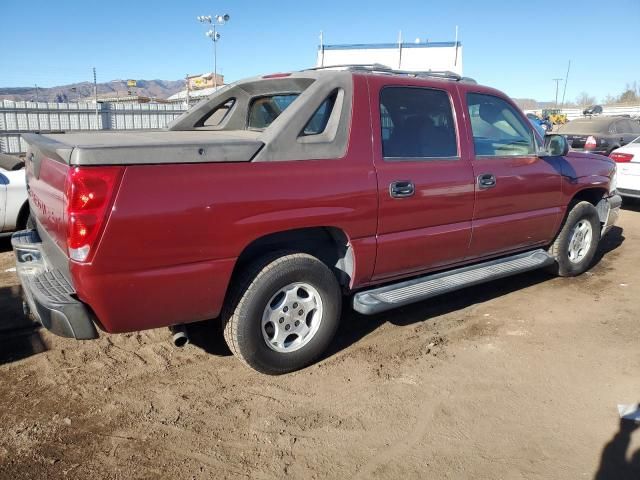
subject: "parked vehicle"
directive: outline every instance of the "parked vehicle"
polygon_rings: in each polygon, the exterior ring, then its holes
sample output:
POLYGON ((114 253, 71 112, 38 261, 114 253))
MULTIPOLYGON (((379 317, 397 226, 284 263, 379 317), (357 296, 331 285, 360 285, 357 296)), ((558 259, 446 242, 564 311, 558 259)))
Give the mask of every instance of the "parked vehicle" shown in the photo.
POLYGON ((562 113, 561 109, 554 108, 556 109, 542 109, 542 117, 549 120, 553 125, 562 125, 566 124, 568 120, 566 114, 562 113))
POLYGON ((16 230, 21 230, 26 228, 29 215, 29 205, 27 199, 26 181, 23 161, 16 157, 4 154, 0 154, 0 236, 5 236, 16 230))
POLYGON ((547 132, 552 130, 553 125, 548 118, 541 118, 536 115, 532 113, 527 113, 526 115, 530 122, 541 129, 543 132, 542 136, 544 136, 547 132))
POLYGON ((539 137, 544 137, 546 134, 546 132, 540 124, 530 118, 528 118, 529 122, 537 133, 541 136, 539 137))
POLYGON ((558 133, 564 135, 573 150, 609 155, 614 150, 630 142, 640 134, 640 124, 633 122, 629 117, 615 116, 599 116, 597 117, 584 117, 573 120, 558 129, 558 133))
POLYGON ((617 187, 617 192, 623 197, 640 199, 640 136, 626 145, 613 151, 609 156, 618 164, 617 187))
POLYGON ((253 78, 225 87, 172 123, 167 131, 25 135, 30 202, 38 228, 15 234, 12 240, 28 309, 53 333, 80 339, 96 338, 100 328, 108 332, 128 332, 220 317, 227 345, 243 362, 261 372, 277 374, 301 368, 315 361, 329 345, 338 325, 344 297, 362 314, 373 314, 500 277, 547 266, 562 276, 579 275, 589 267, 601 237, 616 220, 621 200, 614 192, 615 163, 607 157, 569 151, 565 137, 550 134, 543 143, 514 103, 501 92, 449 74, 395 72, 391 70, 360 67, 340 70, 321 69, 253 78))
POLYGON ((583 110, 583 115, 599 115, 603 113, 603 109, 602 106, 598 105, 593 105, 583 110))

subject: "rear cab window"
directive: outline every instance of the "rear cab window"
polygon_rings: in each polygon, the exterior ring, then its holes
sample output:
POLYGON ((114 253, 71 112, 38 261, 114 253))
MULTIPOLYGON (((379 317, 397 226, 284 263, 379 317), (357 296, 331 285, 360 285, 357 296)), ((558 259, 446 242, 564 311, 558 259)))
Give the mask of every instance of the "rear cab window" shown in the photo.
POLYGON ((263 130, 270 126, 273 121, 292 104, 299 95, 298 93, 284 93, 280 94, 259 97, 252 99, 249 107, 248 124, 248 128, 252 130, 263 130))
POLYGON ((422 87, 388 86, 382 89, 380 95, 380 115, 382 148, 384 160, 403 159, 458 159, 458 146, 456 128, 451 99, 448 92, 434 88, 422 87))

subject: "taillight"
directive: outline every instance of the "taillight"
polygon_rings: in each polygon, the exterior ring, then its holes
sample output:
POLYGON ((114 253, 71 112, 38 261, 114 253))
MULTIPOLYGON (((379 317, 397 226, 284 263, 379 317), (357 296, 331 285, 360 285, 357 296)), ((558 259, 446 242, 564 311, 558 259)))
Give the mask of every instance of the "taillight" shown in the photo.
POLYGON ((93 248, 96 244, 113 201, 113 197, 121 178, 125 167, 73 167, 67 175, 65 190, 65 208, 67 217, 67 246, 70 259, 80 262, 89 261, 93 248))
POLYGON ((597 146, 597 142, 594 136, 589 136, 586 141, 585 144, 585 149, 592 149, 596 147, 597 146))
POLYGON ((633 154, 618 152, 613 152, 609 155, 611 159, 612 159, 617 163, 625 163, 629 162, 633 159, 634 155, 633 154))

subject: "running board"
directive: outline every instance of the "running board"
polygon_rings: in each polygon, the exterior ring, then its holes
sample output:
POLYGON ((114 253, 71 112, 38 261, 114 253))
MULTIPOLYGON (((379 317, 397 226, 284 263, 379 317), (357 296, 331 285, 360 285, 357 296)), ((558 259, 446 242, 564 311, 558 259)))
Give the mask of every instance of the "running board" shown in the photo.
POLYGON ((554 259, 543 249, 536 250, 484 262, 443 272, 433 274, 357 293, 353 299, 353 307, 357 312, 367 315, 374 314, 464 288, 520 273, 540 268, 554 263, 554 259))

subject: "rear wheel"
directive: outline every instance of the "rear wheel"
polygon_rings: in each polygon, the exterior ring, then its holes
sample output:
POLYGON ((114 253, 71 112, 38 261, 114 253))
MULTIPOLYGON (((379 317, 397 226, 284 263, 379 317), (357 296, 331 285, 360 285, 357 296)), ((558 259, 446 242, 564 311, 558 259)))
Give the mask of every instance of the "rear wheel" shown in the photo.
POLYGON ((282 252, 256 262, 247 269, 245 274, 234 283, 223 312, 222 319, 225 339, 232 352, 247 365, 263 373, 280 374, 300 369, 314 362, 326 349, 333 337, 338 326, 341 309, 341 291, 335 276, 323 262, 308 254, 282 252))
POLYGON ((597 249, 600 238, 601 228, 597 211, 593 205, 584 201, 574 205, 569 212, 561 229, 554 242, 549 249, 549 253, 556 261, 554 272, 561 276, 576 276, 585 272, 590 266, 597 249))

